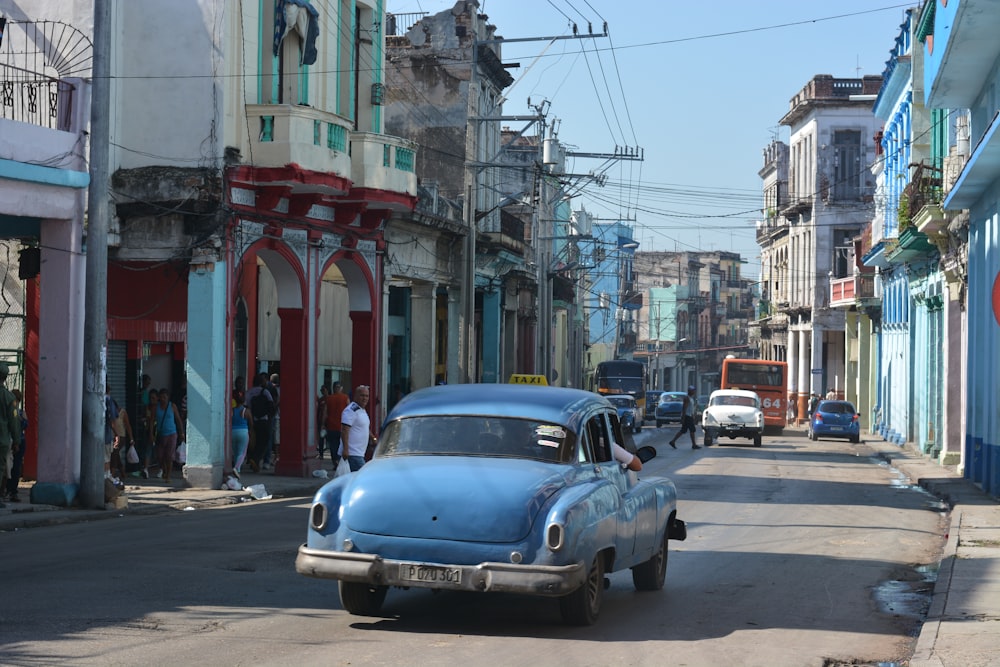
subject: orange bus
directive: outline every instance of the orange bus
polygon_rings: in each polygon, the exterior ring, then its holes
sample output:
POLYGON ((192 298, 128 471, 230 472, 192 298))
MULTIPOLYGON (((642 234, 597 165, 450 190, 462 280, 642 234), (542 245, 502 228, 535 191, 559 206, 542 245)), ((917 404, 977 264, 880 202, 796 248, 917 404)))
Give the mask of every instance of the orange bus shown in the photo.
POLYGON ((745 359, 726 357, 722 363, 720 387, 726 389, 740 389, 755 391, 761 400, 765 423, 765 427, 771 427, 779 432, 787 425, 787 362, 755 359, 745 359))

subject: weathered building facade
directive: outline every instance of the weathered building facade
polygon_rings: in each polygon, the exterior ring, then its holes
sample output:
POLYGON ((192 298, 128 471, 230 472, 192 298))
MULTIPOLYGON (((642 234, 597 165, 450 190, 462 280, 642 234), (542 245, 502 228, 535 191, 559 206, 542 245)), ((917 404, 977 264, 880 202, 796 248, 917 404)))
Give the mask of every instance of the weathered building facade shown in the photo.
MULTIPOLYGON (((780 312, 787 323, 784 357, 789 364, 789 394, 798 420, 805 420, 809 394, 826 395, 830 390, 843 397, 847 363, 844 339, 845 313, 830 304, 829 277, 847 268, 853 241, 870 220, 873 207, 874 178, 866 167, 874 162, 875 150, 871 137, 875 134, 876 120, 870 109, 881 84, 881 76, 867 76, 860 79, 837 79, 829 75, 817 75, 790 100, 790 109, 779 122, 790 129, 788 157, 788 193, 782 207, 774 210, 775 216, 762 223, 766 232, 762 237, 768 258, 765 276, 770 280, 768 318, 780 312)), ((775 151, 774 184, 779 183, 780 154, 775 151)), ((777 359, 782 353, 772 345, 777 359)))
POLYGON ((637 288, 645 297, 637 315, 639 336, 637 357, 646 360, 651 386, 656 389, 682 391, 693 384, 701 395, 718 388, 721 362, 726 355, 751 356, 748 324, 753 318, 753 292, 750 281, 741 276, 742 259, 738 254, 724 251, 687 252, 643 251, 636 253, 634 260, 637 288))
MULTIPOLYGON (((90 148, 108 152, 111 175, 108 269, 108 380, 139 425, 138 384, 140 375, 150 375, 154 386, 167 388, 187 407, 187 483, 215 487, 231 467, 228 444, 231 387, 235 377, 280 372, 284 410, 280 422, 276 470, 283 474, 309 474, 316 432, 312 407, 320 383, 332 376, 350 385, 372 384, 373 423, 384 413, 382 377, 384 330, 383 296, 384 226, 392 215, 412 211, 416 203, 415 144, 382 134, 381 100, 372 93, 381 85, 383 46, 369 33, 383 21, 381 3, 302 2, 289 0, 240 5, 237 12, 225 0, 201 0, 191 3, 115 3, 111 9, 110 145, 90 148)), ((59 457, 39 454, 39 482, 74 483, 75 472, 53 461, 73 458, 75 428, 61 433, 59 457)), ((94 14, 89 4, 37 1, 31 5, 37 21, 94 14)))

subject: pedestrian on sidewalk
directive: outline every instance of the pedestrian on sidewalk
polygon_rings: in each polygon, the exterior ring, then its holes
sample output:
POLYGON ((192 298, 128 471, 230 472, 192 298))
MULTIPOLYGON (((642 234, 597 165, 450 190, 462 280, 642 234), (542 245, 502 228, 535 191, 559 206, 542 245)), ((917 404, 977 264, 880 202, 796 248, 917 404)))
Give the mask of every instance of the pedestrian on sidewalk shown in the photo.
POLYGON ((696 386, 689 386, 683 402, 681 421, 681 428, 668 443, 672 448, 676 449, 676 441, 686 432, 690 433, 692 449, 700 449, 701 447, 695 443, 695 430, 696 428, 694 418, 695 398, 696 386))
POLYGON ((353 392, 353 400, 342 413, 341 422, 342 441, 339 453, 345 461, 349 464, 351 472, 357 472, 365 463, 365 456, 369 445, 376 441, 371 431, 371 423, 366 408, 370 398, 370 387, 366 385, 359 385, 353 392))
POLYGON ((170 390, 163 388, 158 391, 158 405, 156 409, 157 447, 163 482, 170 483, 178 442, 185 440, 184 424, 177 407, 170 399, 170 390))
POLYGON ((245 396, 243 391, 235 392, 233 399, 236 404, 232 409, 231 428, 232 464, 232 472, 238 478, 243 464, 246 458, 250 440, 250 434, 249 430, 252 419, 250 412, 245 405, 245 396))
POLYGON ((317 449, 317 458, 321 460, 323 459, 326 446, 325 438, 326 432, 324 417, 325 403, 325 398, 329 393, 329 387, 324 384, 320 386, 320 394, 316 401, 315 412, 317 435, 316 445, 317 449))
POLYGON ((26 431, 28 424, 26 413, 23 407, 23 396, 20 390, 15 388, 11 392, 15 399, 15 407, 20 423, 21 434, 20 439, 12 445, 12 465, 7 484, 6 492, 7 500, 14 502, 21 502, 18 492, 26 447, 26 431))
MULTIPOLYGON (((7 486, 7 481, 10 475, 12 459, 11 455, 13 443, 20 442, 20 420, 15 409, 15 398, 5 385, 10 370, 6 363, 0 363, 0 490, 5 490, 7 486)), ((0 502, 0 507, 5 507, 4 503, 0 502)))
POLYGON ((140 405, 141 433, 139 438, 138 451, 140 459, 139 470, 136 475, 144 479, 149 478, 149 470, 154 459, 154 452, 157 439, 156 426, 156 408, 158 404, 158 391, 150 385, 152 381, 148 375, 143 375, 143 387, 140 397, 140 405))
POLYGON ((264 373, 260 373, 254 376, 253 386, 246 394, 246 403, 251 413, 253 424, 252 447, 248 455, 248 460, 254 472, 260 472, 264 462, 264 457, 270 444, 270 435, 271 431, 270 422, 273 411, 274 402, 270 392, 265 388, 269 377, 264 373))
MULTIPOLYGON (((340 381, 334 381, 332 388, 332 392, 324 398, 324 408, 322 422, 326 430, 325 443, 325 448, 329 450, 333 469, 336 469, 338 461, 338 450, 340 446, 342 434, 342 417, 350 402, 347 396, 343 391, 340 381)), ((323 459, 323 453, 321 449, 319 458, 323 459)))

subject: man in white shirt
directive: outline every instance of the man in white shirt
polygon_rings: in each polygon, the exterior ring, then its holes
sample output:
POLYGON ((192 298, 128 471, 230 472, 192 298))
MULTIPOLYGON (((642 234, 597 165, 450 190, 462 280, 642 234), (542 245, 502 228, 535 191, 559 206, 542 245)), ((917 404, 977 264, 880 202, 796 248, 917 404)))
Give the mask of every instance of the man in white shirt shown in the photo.
POLYGON ((354 389, 353 400, 343 411, 341 419, 341 444, 338 452, 348 463, 352 472, 359 470, 365 464, 365 456, 369 442, 374 440, 370 430, 370 418, 365 409, 369 401, 370 395, 370 388, 366 385, 360 385, 354 389))

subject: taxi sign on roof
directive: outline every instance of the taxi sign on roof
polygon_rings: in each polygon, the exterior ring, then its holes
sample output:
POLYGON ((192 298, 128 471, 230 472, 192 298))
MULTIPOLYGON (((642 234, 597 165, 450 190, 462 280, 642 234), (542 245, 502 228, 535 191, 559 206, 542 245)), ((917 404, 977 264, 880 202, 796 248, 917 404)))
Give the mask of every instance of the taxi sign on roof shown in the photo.
POLYGON ((509 378, 509 383, 514 384, 526 384, 544 386, 548 386, 547 378, 543 375, 513 374, 509 378))

